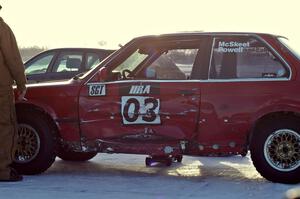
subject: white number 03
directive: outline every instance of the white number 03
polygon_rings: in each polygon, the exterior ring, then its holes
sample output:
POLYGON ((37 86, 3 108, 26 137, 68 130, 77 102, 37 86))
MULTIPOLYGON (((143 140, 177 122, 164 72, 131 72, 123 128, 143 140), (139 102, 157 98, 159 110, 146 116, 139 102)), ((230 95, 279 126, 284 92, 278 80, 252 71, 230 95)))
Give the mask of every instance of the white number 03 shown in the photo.
POLYGON ((121 112, 124 124, 160 124, 161 122, 159 114, 160 104, 160 100, 152 97, 134 96, 123 96, 121 99, 122 106, 121 108, 121 112))

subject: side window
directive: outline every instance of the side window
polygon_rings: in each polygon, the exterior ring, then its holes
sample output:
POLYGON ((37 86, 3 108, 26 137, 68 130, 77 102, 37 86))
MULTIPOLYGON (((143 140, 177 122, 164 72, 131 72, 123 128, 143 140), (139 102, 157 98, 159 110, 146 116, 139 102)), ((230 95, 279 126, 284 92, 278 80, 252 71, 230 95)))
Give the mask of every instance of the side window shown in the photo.
POLYGON ((47 54, 36 58, 36 59, 32 61, 25 65, 26 70, 25 68, 25 73, 29 75, 35 74, 39 74, 46 73, 47 70, 54 56, 54 52, 47 54))
POLYGON ((145 74, 146 78, 150 79, 152 78, 162 80, 183 80, 190 79, 191 74, 195 59, 196 55, 197 55, 198 49, 171 49, 161 54, 151 65, 146 68, 145 74))
POLYGON ((104 58, 105 57, 101 57, 96 53, 87 53, 86 56, 86 67, 84 67, 88 70, 97 66, 104 58))
POLYGON ((52 70, 52 72, 66 72, 79 71, 82 63, 83 57, 82 53, 72 53, 64 52, 62 53, 61 53, 56 61, 52 70))
POLYGON ((261 79, 268 78, 286 78, 289 76, 289 72, 282 64, 265 45, 261 42, 254 38, 248 37, 218 37, 214 39, 213 53, 210 65, 209 75, 210 79, 238 79, 257 78, 261 79))
POLYGON ((114 59, 117 60, 110 74, 109 81, 114 80, 129 80, 127 79, 136 80, 185 80, 198 78, 199 75, 195 69, 201 68, 200 63, 195 63, 200 52, 199 49, 201 49, 204 42, 204 40, 170 40, 162 41, 154 39, 153 41, 145 42, 143 44, 135 45, 128 49, 127 53, 124 53, 121 59, 114 59))

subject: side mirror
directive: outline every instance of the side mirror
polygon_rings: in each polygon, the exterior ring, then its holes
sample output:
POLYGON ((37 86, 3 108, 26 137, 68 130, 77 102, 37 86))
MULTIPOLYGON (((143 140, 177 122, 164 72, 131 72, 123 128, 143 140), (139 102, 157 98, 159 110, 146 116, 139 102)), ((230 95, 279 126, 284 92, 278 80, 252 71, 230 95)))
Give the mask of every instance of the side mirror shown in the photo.
POLYGON ((98 72, 96 74, 97 81, 102 82, 108 79, 108 72, 106 67, 101 67, 103 68, 100 68, 98 72))

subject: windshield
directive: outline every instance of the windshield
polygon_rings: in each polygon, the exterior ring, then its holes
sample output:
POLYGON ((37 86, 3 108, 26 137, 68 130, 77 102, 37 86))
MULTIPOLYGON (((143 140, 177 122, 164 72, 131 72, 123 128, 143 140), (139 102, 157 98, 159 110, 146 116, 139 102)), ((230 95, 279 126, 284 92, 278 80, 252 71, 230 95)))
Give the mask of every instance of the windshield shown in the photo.
POLYGON ((286 38, 282 37, 278 37, 278 39, 281 43, 282 44, 291 52, 300 60, 300 46, 297 46, 295 45, 286 38))
POLYGON ((114 69, 114 72, 120 72, 126 69, 132 71, 143 61, 147 58, 148 55, 140 53, 139 50, 136 50, 135 52, 130 55, 127 59, 114 69))

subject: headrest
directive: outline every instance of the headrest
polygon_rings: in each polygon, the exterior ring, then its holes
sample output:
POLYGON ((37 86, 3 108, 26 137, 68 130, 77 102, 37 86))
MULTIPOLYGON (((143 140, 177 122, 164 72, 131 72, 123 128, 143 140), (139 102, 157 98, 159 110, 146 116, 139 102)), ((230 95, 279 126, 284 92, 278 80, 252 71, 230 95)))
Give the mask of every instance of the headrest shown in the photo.
POLYGON ((73 68, 79 69, 81 64, 81 59, 77 58, 68 58, 66 62, 66 68, 68 68, 75 69, 73 68))

